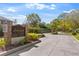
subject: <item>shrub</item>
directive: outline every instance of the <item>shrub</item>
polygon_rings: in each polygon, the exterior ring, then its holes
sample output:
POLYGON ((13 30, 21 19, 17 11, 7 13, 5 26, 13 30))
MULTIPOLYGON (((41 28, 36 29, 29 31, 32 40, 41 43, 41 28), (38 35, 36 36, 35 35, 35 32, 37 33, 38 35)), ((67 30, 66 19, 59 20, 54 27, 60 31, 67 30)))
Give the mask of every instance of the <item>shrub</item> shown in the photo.
POLYGON ((45 37, 45 35, 43 34, 38 34, 39 39, 40 38, 45 37))
POLYGON ((2 47, 6 45, 6 43, 4 39, 2 38, 0 38, 0 47, 2 47))
POLYGON ((43 33, 50 33, 52 31, 50 29, 44 28, 40 28, 40 32, 43 33))
POLYGON ((75 30, 78 34, 79 32, 79 28, 75 30))
POLYGON ((35 41, 38 40, 38 35, 34 33, 28 33, 27 38, 29 40, 35 41))
POLYGON ((32 27, 33 28, 29 28, 29 33, 40 33, 40 31, 41 33, 40 28, 32 27))
POLYGON ((18 43, 21 45, 22 45, 26 44, 31 42, 27 40, 26 37, 18 43))
POLYGON ((72 35, 76 35, 75 31, 74 33, 73 31, 72 35))
POLYGON ((21 45, 27 44, 26 43, 25 39, 22 40, 18 43, 21 45))
POLYGON ((58 34, 58 32, 54 32, 51 34, 58 34))
POLYGON ((72 32, 72 35, 76 35, 77 33, 76 32, 72 32))
POLYGON ((0 27, 0 37, 3 37, 3 30, 1 26, 0 27))

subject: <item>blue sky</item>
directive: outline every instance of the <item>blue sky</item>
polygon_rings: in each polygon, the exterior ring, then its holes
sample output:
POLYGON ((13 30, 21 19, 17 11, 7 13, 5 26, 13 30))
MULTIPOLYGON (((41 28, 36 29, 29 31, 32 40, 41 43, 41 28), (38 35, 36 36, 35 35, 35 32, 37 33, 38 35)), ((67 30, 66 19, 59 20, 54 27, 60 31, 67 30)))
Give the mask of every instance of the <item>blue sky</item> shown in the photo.
POLYGON ((25 21, 25 16, 32 13, 37 13, 40 17, 42 21, 43 22, 44 22, 48 23, 54 19, 59 15, 62 13, 65 13, 63 12, 68 13, 72 11, 72 10, 79 9, 79 4, 75 3, 69 3, 71 4, 67 3, 63 4, 65 3, 0 3, 0 16, 3 16, 9 18, 9 19, 14 21, 14 19, 17 19, 17 22, 21 24, 25 22, 26 20, 25 21))

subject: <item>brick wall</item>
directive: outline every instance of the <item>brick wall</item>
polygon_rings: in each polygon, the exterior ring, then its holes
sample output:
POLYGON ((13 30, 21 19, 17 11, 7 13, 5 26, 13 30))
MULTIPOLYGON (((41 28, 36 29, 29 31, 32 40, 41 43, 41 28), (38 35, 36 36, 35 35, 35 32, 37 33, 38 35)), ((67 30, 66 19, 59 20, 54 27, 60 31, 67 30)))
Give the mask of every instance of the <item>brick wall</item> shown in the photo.
POLYGON ((12 37, 16 37, 25 36, 25 27, 21 25, 15 25, 13 26, 12 27, 12 37))

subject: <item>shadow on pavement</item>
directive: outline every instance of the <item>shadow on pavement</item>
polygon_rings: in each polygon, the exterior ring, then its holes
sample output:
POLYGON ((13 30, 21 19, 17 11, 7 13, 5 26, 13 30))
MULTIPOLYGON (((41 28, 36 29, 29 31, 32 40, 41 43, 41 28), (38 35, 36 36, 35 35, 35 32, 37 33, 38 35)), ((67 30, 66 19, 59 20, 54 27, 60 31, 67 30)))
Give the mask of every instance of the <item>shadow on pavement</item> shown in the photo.
POLYGON ((28 51, 34 47, 36 48, 40 47, 35 44, 33 45, 28 47, 21 50, 8 55, 6 56, 19 56, 19 54, 24 52, 28 51))

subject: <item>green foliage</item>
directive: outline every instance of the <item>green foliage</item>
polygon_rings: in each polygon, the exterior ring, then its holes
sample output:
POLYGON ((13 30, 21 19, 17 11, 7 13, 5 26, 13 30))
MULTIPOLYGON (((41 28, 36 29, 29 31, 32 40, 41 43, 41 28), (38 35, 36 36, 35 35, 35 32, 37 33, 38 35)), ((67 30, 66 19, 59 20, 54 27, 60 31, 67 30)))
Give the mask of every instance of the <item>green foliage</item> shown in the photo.
POLYGON ((78 40, 79 40, 79 34, 78 33, 76 35, 72 35, 78 40))
POLYGON ((51 25, 47 23, 43 22, 42 21, 39 25, 40 29, 40 32, 43 33, 49 33, 51 30, 51 25))
POLYGON ((72 31, 77 29, 78 27, 79 29, 79 10, 75 10, 69 13, 63 13, 58 16, 57 19, 61 19, 62 21, 62 23, 60 24, 64 24, 64 26, 63 25, 60 26, 63 26, 63 27, 61 28, 65 31, 72 31), (76 11, 77 11, 77 12, 76 13, 76 11))
POLYGON ((74 32, 72 32, 72 35, 76 35, 77 34, 74 30, 74 32))
POLYGON ((43 34, 37 34, 39 38, 45 37, 45 35, 43 34))
POLYGON ((26 40, 24 39, 20 41, 19 44, 22 45, 26 44, 26 40))
MULTIPOLYGON (((55 30, 59 31, 70 32, 79 28, 79 10, 75 10, 69 13, 63 13, 58 16, 57 19, 55 19, 52 23, 52 29, 55 30), (77 12, 76 13, 76 11, 77 11, 77 12)), ((79 31, 78 29, 77 32, 79 31)))
POLYGON ((40 33, 40 31, 41 33, 40 28, 34 27, 30 27, 28 31, 30 33, 40 33))
POLYGON ((63 27, 61 27, 61 22, 60 24, 61 20, 56 19, 52 21, 51 24, 51 25, 53 32, 56 32, 63 27))
POLYGON ((46 25, 46 23, 45 22, 41 22, 40 24, 39 22, 39 27, 42 28, 47 28, 46 25))
POLYGON ((79 29, 78 27, 75 31, 78 33, 79 33, 79 29))
POLYGON ((48 33, 52 30, 45 28, 40 28, 40 32, 43 33, 48 33))
POLYGON ((51 31, 50 28, 46 27, 46 25, 42 27, 29 27, 28 32, 29 33, 47 33, 51 31))
POLYGON ((0 26, 0 37, 4 36, 3 35, 3 30, 1 24, 0 26))
POLYGON ((51 29, 51 24, 47 23, 46 25, 47 29, 51 29))
POLYGON ((33 33, 28 33, 27 38, 28 40, 35 41, 39 39, 37 38, 39 38, 37 34, 33 33))
POLYGON ((41 20, 39 16, 40 15, 38 15, 34 13, 30 14, 26 16, 27 17, 27 21, 30 26, 34 27, 38 27, 40 22, 41 22, 41 20))
POLYGON ((51 23, 52 25, 52 30, 54 30, 54 32, 57 31, 61 31, 68 32, 72 31, 74 26, 73 27, 73 22, 69 21, 70 20, 66 20, 60 19, 62 20, 58 19, 56 19, 51 23))
POLYGON ((29 43, 30 43, 29 39, 28 41, 26 35, 25 38, 20 41, 19 44, 22 45, 29 43))
POLYGON ((28 33, 41 33, 40 28, 41 19, 40 18, 38 14, 33 13, 28 15, 27 14, 27 19, 28 29, 28 33))
POLYGON ((0 25, 0 34, 2 31, 2 27, 0 25))
POLYGON ((53 34, 58 34, 58 32, 56 31, 54 32, 51 33, 53 34))
POLYGON ((27 18, 28 30, 29 33, 38 33, 49 32, 51 27, 50 28, 50 24, 46 24, 45 22, 41 22, 41 20, 39 16, 40 15, 38 15, 34 13, 27 15, 27 18))
POLYGON ((0 38, 0 47, 2 47, 6 45, 6 43, 4 39, 5 38, 0 38))

